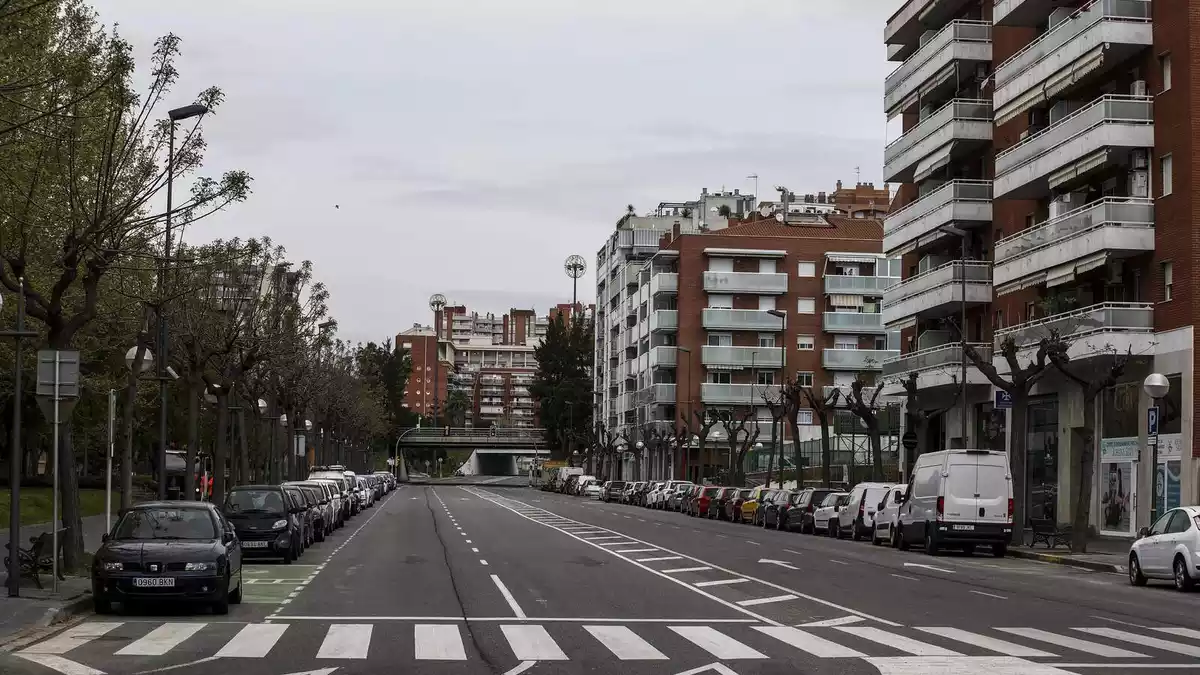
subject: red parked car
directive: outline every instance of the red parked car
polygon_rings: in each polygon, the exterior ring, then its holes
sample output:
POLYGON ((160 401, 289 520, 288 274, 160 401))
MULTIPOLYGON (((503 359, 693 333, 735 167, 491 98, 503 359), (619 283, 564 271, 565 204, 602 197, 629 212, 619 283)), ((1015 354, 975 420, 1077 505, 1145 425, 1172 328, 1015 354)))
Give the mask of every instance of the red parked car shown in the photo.
POLYGON ((751 492, 751 488, 744 488, 740 489, 736 489, 736 494, 731 495, 725 502, 725 506, 723 516, 726 520, 739 523, 743 522, 742 511, 742 506, 744 502, 749 496, 751 492))
POLYGON ((720 520, 725 519, 727 504, 729 500, 737 495, 737 488, 729 487, 722 487, 710 501, 705 516, 711 519, 716 519, 720 520))
POLYGON ((691 507, 689 510, 689 515, 696 516, 707 516, 710 502, 722 488, 715 486, 704 486, 694 498, 691 502, 691 507))

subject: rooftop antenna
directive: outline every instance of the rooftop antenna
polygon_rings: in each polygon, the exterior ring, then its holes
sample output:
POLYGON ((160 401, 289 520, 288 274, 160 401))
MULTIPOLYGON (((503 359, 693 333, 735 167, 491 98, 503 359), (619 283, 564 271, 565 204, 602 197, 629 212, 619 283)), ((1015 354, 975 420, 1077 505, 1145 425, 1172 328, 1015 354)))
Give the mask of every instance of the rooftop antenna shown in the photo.
POLYGON ((858 166, 855 167, 856 177, 856 185, 860 183, 861 183, 861 168, 858 166))

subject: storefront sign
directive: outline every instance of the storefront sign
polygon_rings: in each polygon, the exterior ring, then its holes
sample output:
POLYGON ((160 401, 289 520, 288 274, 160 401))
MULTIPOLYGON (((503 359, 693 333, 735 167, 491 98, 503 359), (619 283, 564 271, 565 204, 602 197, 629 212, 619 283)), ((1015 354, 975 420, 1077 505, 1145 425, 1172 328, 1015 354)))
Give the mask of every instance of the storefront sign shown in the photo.
POLYGON ((1177 433, 1175 434, 1160 434, 1158 437, 1158 455, 1160 460, 1169 459, 1180 459, 1182 455, 1182 434, 1177 433))
POLYGON ((1140 452, 1140 443, 1138 437, 1126 437, 1122 438, 1106 438, 1100 440, 1100 453, 1101 461, 1121 461, 1138 460, 1140 452))

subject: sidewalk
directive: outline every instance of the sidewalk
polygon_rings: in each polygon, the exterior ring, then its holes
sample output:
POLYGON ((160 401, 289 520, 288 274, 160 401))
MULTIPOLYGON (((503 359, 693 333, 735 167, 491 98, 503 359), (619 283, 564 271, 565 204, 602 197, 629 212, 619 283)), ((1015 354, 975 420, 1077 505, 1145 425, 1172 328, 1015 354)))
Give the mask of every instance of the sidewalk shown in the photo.
POLYGON ((1009 547, 1008 556, 1076 567, 1096 571, 1122 573, 1127 573, 1127 562, 1132 539, 1093 538, 1088 540, 1087 553, 1077 554, 1071 553, 1069 548, 1061 545, 1053 549, 1046 548, 1045 544, 1039 544, 1036 548, 1028 547, 1009 547))
MULTIPOLYGON (((105 514, 92 515, 82 519, 84 540, 84 551, 92 554, 100 547, 102 537, 105 532, 105 514)), ((51 523, 43 523, 25 526, 21 527, 19 540, 22 547, 29 547, 30 539, 51 530, 51 523)), ((9 532, 6 528, 0 531, 0 550, 8 542, 9 532)), ((114 523, 116 518, 114 513, 114 523)))

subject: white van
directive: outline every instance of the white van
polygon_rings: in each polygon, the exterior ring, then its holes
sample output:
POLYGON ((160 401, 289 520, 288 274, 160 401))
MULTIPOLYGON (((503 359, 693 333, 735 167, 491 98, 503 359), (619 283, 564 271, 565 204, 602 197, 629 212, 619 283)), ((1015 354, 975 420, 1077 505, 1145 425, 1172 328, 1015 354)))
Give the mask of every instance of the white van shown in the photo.
POLYGON ((977 545, 989 545, 997 558, 1005 555, 1013 530, 1013 494, 1011 473, 1006 452, 999 451, 956 449, 923 454, 916 460, 908 486, 899 509, 899 547, 904 550, 914 543, 922 543, 927 553, 935 556, 942 546, 960 548, 969 555, 977 545))

